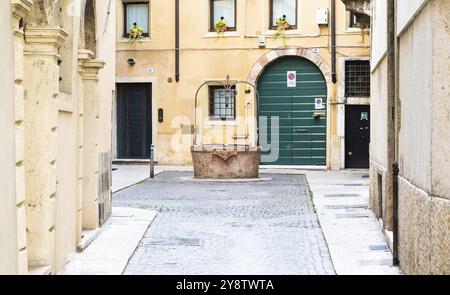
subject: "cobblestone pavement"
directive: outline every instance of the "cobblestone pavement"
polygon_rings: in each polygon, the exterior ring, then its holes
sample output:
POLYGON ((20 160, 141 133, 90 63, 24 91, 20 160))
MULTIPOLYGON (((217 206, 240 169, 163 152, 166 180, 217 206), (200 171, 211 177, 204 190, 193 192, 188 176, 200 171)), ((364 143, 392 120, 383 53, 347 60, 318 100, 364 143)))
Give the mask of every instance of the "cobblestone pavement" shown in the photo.
POLYGON ((261 182, 197 182, 185 179, 192 175, 188 172, 164 172, 151 181, 146 181, 115 194, 113 202, 115 206, 143 208, 155 210, 159 212, 156 218, 147 231, 125 270, 124 274, 162 274, 187 275, 208 274, 212 275, 243 274, 335 274, 330 255, 311 201, 306 178, 301 175, 264 174, 269 180, 261 182))

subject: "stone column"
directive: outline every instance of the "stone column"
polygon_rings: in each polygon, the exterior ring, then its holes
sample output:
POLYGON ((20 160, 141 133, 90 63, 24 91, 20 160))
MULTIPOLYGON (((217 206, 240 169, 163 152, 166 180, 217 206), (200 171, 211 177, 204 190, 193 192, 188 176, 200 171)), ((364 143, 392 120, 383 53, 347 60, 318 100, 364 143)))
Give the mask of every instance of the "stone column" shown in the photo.
POLYGON ((25 172, 23 163, 25 150, 24 139, 24 92, 23 82, 24 76, 24 42, 23 19, 27 16, 30 11, 32 3, 30 0, 13 0, 11 4, 12 17, 12 25, 14 37, 14 52, 15 74, 14 104, 15 128, 15 163, 16 193, 17 217, 18 257, 18 274, 27 274, 28 270, 27 245, 26 226, 25 199, 25 172))
POLYGON ((28 237, 28 258, 30 266, 43 266, 52 265, 54 260, 55 234, 55 205, 57 180, 56 176, 57 134, 58 111, 56 98, 59 91, 59 69, 58 62, 59 58, 58 51, 68 35, 64 30, 58 27, 27 27, 25 34, 25 72, 24 76, 25 98, 25 119, 23 124, 25 132, 25 158, 24 162, 26 187, 26 208, 28 237))
POLYGON ((81 50, 79 54, 80 72, 83 90, 81 92, 82 107, 79 109, 82 126, 80 131, 82 132, 82 147, 81 151, 82 157, 82 203, 82 228, 88 230, 92 230, 99 227, 98 189, 99 179, 99 169, 98 165, 99 161, 99 113, 100 103, 97 91, 97 84, 99 71, 103 68, 105 63, 100 60, 92 59, 93 53, 86 50, 81 50))

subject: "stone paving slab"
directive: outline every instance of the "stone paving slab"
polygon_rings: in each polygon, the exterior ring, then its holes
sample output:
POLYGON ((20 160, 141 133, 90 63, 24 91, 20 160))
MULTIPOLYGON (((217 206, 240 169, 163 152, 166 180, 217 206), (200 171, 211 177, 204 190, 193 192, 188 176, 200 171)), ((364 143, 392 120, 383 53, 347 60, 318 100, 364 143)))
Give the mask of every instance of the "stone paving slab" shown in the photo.
POLYGON ((192 173, 174 172, 165 172, 158 175, 155 180, 147 180, 130 188, 121 191, 114 195, 113 202, 116 206, 129 206, 159 211, 158 215, 148 230, 125 270, 125 274, 192 275, 208 274, 213 275, 240 275, 335 274, 329 252, 310 199, 309 191, 304 175, 261 175, 271 180, 262 182, 234 182, 230 183, 216 182, 199 183, 185 180, 192 173))
POLYGON ((392 267, 392 256, 378 222, 369 205, 369 186, 368 171, 357 171, 319 172, 305 171, 312 192, 320 223, 329 247, 336 273, 340 275, 388 275, 401 274, 398 267, 392 267))
MULTIPOLYGON (((144 164, 126 165, 117 164, 113 165, 112 180, 112 192, 115 193, 119 191, 127 188, 145 180, 149 178, 150 171, 149 164, 144 164)), ((155 166, 155 176, 165 171, 191 171, 194 169, 192 167, 184 166, 155 166)))
POLYGON ((112 217, 103 227, 99 235, 83 252, 73 254, 68 263, 59 271, 58 275, 121 275, 123 272, 130 258, 136 249, 149 226, 156 216, 156 211, 142 209, 113 207, 112 217))

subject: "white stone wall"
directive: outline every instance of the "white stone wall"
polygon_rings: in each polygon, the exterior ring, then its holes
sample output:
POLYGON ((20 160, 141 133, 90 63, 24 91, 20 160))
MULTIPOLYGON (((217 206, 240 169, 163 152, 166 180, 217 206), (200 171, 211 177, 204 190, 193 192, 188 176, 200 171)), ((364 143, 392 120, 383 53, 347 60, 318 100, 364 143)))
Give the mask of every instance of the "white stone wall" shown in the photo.
POLYGON ((399 97, 401 104, 401 125, 399 137, 399 157, 400 173, 416 185, 429 192, 431 188, 431 149, 432 113, 432 95, 433 61, 432 51, 433 43, 433 16, 431 6, 427 6, 408 28, 399 40, 399 97))
POLYGON ((450 33, 449 29, 450 23, 450 2, 447 0, 439 0, 433 2, 434 36, 433 50, 432 54, 433 58, 432 101, 433 105, 432 114, 433 125, 432 134, 432 153, 431 158, 432 166, 431 170, 432 180, 432 195, 447 199, 450 199, 450 133, 448 129, 450 121, 450 45, 450 33))
POLYGON ((381 61, 384 56, 385 56, 387 48, 387 16, 386 11, 387 7, 386 4, 386 0, 372 0, 372 14, 373 12, 372 21, 372 70, 374 70, 381 61))
POLYGON ((398 6, 397 15, 397 35, 401 35, 404 29, 407 27, 417 14, 419 14, 421 9, 426 5, 429 0, 397 0, 397 8, 398 6))
POLYGON ((13 38, 11 26, 10 1, 0 1, 0 30, 2 38, 0 45, 0 63, 2 66, 0 73, 0 128, 1 132, 0 141, 0 161, 1 165, 0 174, 0 187, 1 189, 0 198, 0 275, 7 274, 18 274, 17 245, 17 221, 15 175, 15 132, 14 117, 15 113, 14 108, 14 57, 13 38))
MULTIPOLYGON (((399 255, 401 270, 408 274, 450 274, 450 254, 448 247, 450 236, 448 221, 450 214, 450 134, 447 127, 450 120, 450 92, 449 88, 450 66, 450 36, 449 32, 450 2, 446 0, 411 1, 397 0, 398 70, 398 104, 399 110, 398 158, 400 170, 399 191, 399 255)), ((371 103, 372 115, 371 154, 371 206, 378 215, 383 217, 385 226, 391 224, 392 213, 385 197, 391 195, 392 182, 385 170, 390 168, 391 163, 387 163, 387 117, 390 113, 387 109, 387 65, 382 48, 386 37, 386 26, 379 22, 387 22, 377 17, 383 12, 385 1, 374 0, 372 78, 372 98, 371 103), (378 174, 382 175, 381 184, 379 188, 378 174), (379 195, 384 195, 381 203, 379 195), (380 202, 384 208, 379 208, 380 202)))

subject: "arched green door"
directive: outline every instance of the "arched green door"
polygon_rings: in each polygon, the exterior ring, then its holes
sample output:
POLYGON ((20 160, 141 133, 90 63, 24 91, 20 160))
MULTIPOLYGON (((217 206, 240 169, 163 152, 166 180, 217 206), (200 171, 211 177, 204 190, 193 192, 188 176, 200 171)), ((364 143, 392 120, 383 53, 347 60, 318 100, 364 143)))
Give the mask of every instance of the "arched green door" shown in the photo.
POLYGON ((258 81, 259 101, 259 110, 260 122, 264 122, 265 117, 267 124, 260 124, 259 139, 263 150, 262 157, 262 164, 275 165, 326 165, 326 139, 327 87, 326 81, 319 68, 309 60, 299 57, 288 56, 278 59, 266 68, 258 81), (273 125, 278 117, 279 128, 273 125))

